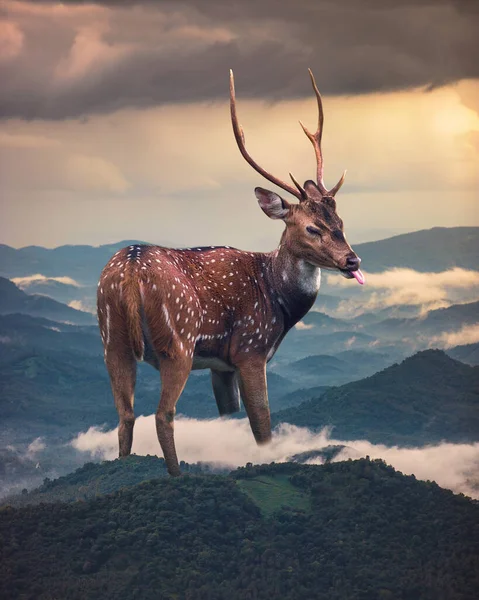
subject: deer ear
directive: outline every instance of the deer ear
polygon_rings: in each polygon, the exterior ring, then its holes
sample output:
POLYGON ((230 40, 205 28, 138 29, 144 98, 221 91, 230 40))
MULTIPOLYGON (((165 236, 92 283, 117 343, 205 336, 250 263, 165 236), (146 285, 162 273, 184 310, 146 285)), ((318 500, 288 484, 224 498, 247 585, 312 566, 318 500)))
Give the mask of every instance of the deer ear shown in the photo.
POLYGON ((258 187, 255 190, 255 194, 258 200, 259 205, 265 214, 272 219, 285 219, 290 213, 290 204, 275 193, 265 189, 258 187))

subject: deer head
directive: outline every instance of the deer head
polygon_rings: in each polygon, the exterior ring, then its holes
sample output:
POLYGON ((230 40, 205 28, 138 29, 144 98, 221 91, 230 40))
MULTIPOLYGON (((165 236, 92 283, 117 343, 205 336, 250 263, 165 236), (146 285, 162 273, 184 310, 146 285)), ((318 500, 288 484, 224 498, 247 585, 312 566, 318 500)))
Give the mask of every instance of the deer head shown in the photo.
POLYGON ((230 71, 230 100, 231 116, 235 138, 241 153, 247 162, 259 173, 268 180, 298 199, 300 203, 290 203, 274 192, 258 187, 254 190, 261 208, 270 218, 283 220, 286 226, 281 239, 281 245, 287 247, 292 255, 317 267, 338 270, 347 278, 355 278, 361 285, 366 281, 359 267, 361 261, 345 239, 343 222, 337 212, 335 196, 344 182, 345 172, 334 187, 329 190, 325 187, 323 180, 323 163, 321 142, 324 118, 321 97, 311 70, 309 71, 318 106, 318 125, 315 133, 310 133, 300 121, 301 126, 313 145, 317 164, 317 181, 307 180, 302 187, 290 173, 294 187, 269 173, 258 164, 246 150, 244 133, 237 117, 233 71, 230 71))

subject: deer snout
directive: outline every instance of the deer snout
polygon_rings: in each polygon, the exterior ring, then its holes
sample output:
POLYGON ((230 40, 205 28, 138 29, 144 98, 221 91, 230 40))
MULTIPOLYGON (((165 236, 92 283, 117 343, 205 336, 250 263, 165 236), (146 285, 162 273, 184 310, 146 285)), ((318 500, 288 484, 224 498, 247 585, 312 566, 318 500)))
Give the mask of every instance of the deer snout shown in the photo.
POLYGON ((346 258, 346 269, 350 271, 354 271, 358 270, 361 262, 361 260, 357 255, 353 254, 346 258))

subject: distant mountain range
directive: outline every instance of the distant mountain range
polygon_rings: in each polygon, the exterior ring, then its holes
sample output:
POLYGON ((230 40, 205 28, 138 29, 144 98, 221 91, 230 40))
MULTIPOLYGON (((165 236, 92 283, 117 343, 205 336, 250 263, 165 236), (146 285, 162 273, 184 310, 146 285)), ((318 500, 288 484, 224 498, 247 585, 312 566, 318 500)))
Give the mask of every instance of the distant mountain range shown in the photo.
POLYGON ((456 267, 474 270, 479 270, 479 227, 436 227, 431 229, 398 235, 387 239, 355 245, 355 250, 361 258, 366 271, 377 272, 399 267, 409 268, 422 272, 439 272, 456 267))
MULTIPOLYGON (((453 227, 449 228, 436 228, 399 235, 383 240, 354 245, 363 262, 364 268, 367 272, 377 272, 396 267, 406 267, 423 272, 439 272, 457 266, 467 269, 478 270, 479 240, 479 227, 453 227)), ((123 247, 138 241, 126 240, 97 247, 85 245, 68 245, 50 249, 34 246, 15 249, 6 245, 0 245, 0 274, 8 278, 33 275, 38 273, 49 277, 68 276, 83 284, 94 284, 98 279, 101 270, 114 252, 123 247)))
POLYGON ((85 245, 66 245, 51 249, 37 246, 29 246, 18 249, 5 245, 0 245, 0 275, 10 278, 17 277, 22 277, 39 274, 49 277, 56 277, 67 276, 82 284, 96 284, 102 269, 115 252, 125 246, 135 243, 142 243, 137 241, 126 240, 97 247, 85 245))
MULTIPOLYGON (((291 408, 273 414, 274 424, 285 422, 300 426, 318 429, 327 426, 334 427, 332 436, 341 439, 367 439, 374 443, 409 445, 422 445, 446 440, 452 442, 468 442, 479 441, 479 367, 473 367, 454 360, 438 349, 420 352, 398 364, 389 367, 365 379, 330 389, 317 398, 311 395, 309 400, 291 408)), ((305 390, 294 393, 304 398, 305 390)))
POLYGON ((89 313, 77 310, 46 296, 40 295, 31 295, 27 294, 21 290, 12 282, 6 278, 0 277, 0 314, 21 313, 37 317, 42 317, 61 322, 68 322, 81 325, 92 324, 96 321, 95 316, 89 313))
POLYGON ((368 376, 395 362, 390 356, 377 353, 373 351, 350 350, 334 355, 323 354, 319 355, 311 355, 296 361, 291 361, 284 364, 273 365, 270 369, 295 382, 303 388, 317 385, 319 380, 325 386, 339 385, 368 376))
POLYGON ((479 343, 472 344, 468 344, 454 347, 448 350, 447 354, 453 358, 460 361, 472 366, 479 365, 479 343))
MULTIPOLYGON (((429 311, 425 316, 412 318, 390 319, 386 319, 378 323, 367 325, 367 331, 374 334, 389 338, 394 338, 403 335, 427 335, 432 336, 441 332, 450 332, 458 330, 465 326, 479 323, 479 302, 472 302, 465 304, 458 304, 448 307, 429 311)), ((358 317, 354 322, 361 322, 361 317, 358 317)))

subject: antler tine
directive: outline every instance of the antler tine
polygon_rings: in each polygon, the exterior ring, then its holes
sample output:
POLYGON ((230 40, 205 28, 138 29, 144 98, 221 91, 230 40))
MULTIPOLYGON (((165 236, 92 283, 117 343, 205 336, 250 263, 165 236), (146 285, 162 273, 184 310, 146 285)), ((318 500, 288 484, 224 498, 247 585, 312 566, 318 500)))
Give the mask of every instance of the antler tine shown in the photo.
POLYGON ((307 199, 307 195, 304 189, 299 183, 293 175, 292 173, 289 173, 289 175, 294 184, 297 188, 301 195, 301 197, 300 202, 301 200, 305 200, 307 199))
POLYGON ((315 152, 317 164, 317 181, 318 187, 323 195, 334 196, 339 190, 344 182, 346 170, 337 184, 329 191, 325 186, 323 180, 323 163, 321 145, 324 116, 321 96, 311 69, 308 69, 314 91, 317 99, 318 111, 318 124, 316 132, 313 134, 307 130, 300 120, 300 124, 303 130, 313 145, 315 152))
POLYGON ((336 185, 328 191, 328 195, 334 197, 341 187, 343 185, 347 171, 345 170, 342 175, 340 179, 336 185))
POLYGON ((288 192, 300 200, 302 200, 304 196, 304 191, 302 192, 298 189, 294 188, 285 182, 277 178, 262 168, 250 155, 246 149, 244 134, 241 126, 238 121, 236 110, 236 105, 234 81, 233 71, 230 69, 230 103, 231 117, 235 138, 239 149, 242 155, 249 164, 259 173, 268 180, 279 187, 288 192))
POLYGON ((323 180, 323 165, 321 145, 322 133, 324 118, 321 95, 318 89, 311 69, 308 69, 314 91, 317 99, 318 111, 318 124, 316 132, 313 135, 300 120, 299 122, 304 132, 312 144, 315 152, 317 165, 317 183, 320 190, 325 196, 328 192, 328 191, 324 185, 323 180))

